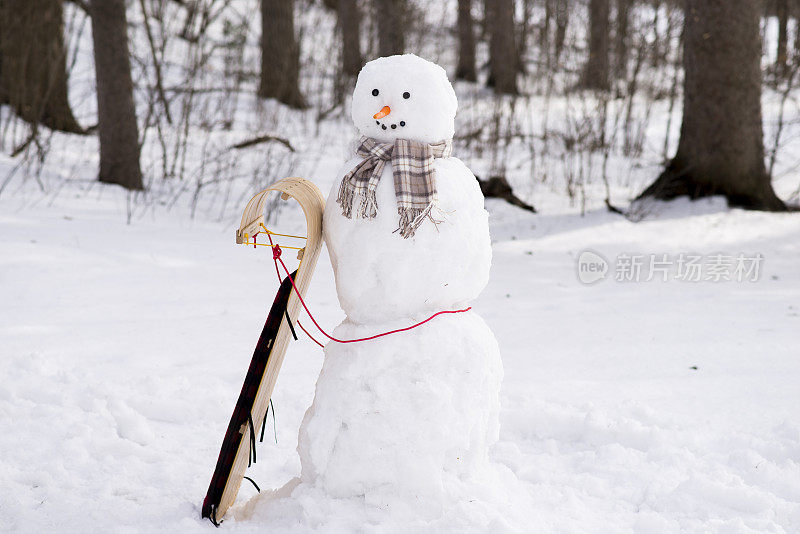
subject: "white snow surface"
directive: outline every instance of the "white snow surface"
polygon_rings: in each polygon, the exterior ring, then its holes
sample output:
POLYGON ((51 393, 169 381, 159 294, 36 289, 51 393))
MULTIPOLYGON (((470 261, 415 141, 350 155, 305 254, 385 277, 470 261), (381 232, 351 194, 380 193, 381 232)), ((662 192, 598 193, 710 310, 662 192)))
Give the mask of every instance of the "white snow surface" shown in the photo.
MULTIPOLYGON (((387 522, 384 511, 357 499, 329 500, 309 488, 302 501, 267 498, 268 488, 279 488, 300 475, 296 435, 322 365, 322 350, 306 339, 292 343, 275 391, 277 445, 267 436, 249 473, 265 494, 247 507, 256 490, 244 484, 237 507, 221 528, 237 532, 483 531, 488 532, 797 532, 800 527, 800 367, 797 348, 800 329, 800 222, 795 215, 728 210, 720 200, 666 203, 639 224, 597 208, 581 218, 550 196, 533 198, 543 214, 533 215, 490 200, 494 259, 489 285, 474 305, 499 338, 505 371, 501 392, 500 436, 489 457, 504 467, 474 509, 467 501, 431 521, 400 513, 387 522), (619 252, 698 251, 757 251, 765 255, 763 276, 756 283, 619 283, 609 280, 585 287, 575 277, 575 257, 589 247, 612 259, 619 252)), ((124 193, 97 184, 90 191, 71 185, 47 203, 23 201, 21 195, 0 197, 0 377, 0 465, 3 530, 15 532, 216 532, 199 510, 256 339, 277 286, 269 254, 233 244, 233 222, 192 222, 176 211, 126 225, 124 193)), ((331 266, 323 253, 311 289, 308 302, 325 327, 341 321, 331 266)), ((333 171, 320 177, 323 186, 335 180, 333 171)))

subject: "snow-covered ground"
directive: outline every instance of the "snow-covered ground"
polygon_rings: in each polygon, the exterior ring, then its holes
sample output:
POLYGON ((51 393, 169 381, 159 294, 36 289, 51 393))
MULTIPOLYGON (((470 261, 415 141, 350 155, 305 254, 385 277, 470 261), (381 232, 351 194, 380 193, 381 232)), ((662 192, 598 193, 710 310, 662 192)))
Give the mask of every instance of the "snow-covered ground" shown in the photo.
MULTIPOLYGON (((638 224, 599 209, 581 216, 545 196, 535 199, 542 214, 536 216, 496 201, 488 202, 495 242, 491 282, 475 306, 500 341, 505 370, 502 392, 501 439, 491 454, 518 481, 528 509, 514 509, 508 525, 527 532, 800 532, 800 218, 795 214, 773 214, 728 210, 720 200, 664 203, 638 224), (670 254, 674 260, 681 253, 746 255, 763 254, 758 282, 719 281, 615 281, 620 255, 670 254), (608 278, 589 286, 577 280, 577 257, 590 248, 610 261, 608 278)), ((234 245, 234 222, 191 221, 180 209, 126 224, 126 196, 112 187, 68 187, 46 202, 23 201, 22 195, 0 197, 0 452, 2 530, 25 532, 182 532, 214 529, 199 513, 225 428, 276 285, 267 253, 234 245)), ((274 394, 277 439, 259 444, 259 461, 248 473, 264 488, 278 488, 298 474, 297 431, 322 362, 322 350, 305 338, 292 344, 274 394)), ((324 326, 332 327, 341 320, 329 261, 323 253, 308 300, 324 326)), ((234 531, 276 531, 268 514, 250 514, 240 506, 222 527, 234 531)), ((360 530, 344 518, 318 523, 319 532, 360 530)), ((256 491, 245 484, 239 500, 244 504, 256 491)), ((296 531, 306 531, 308 518, 297 517, 296 531)), ((325 191, 333 176, 321 172, 320 185, 325 191)), ((281 530, 293 530, 284 516, 281 530)))
MULTIPOLYGON (((499 339, 504 365, 500 441, 491 452, 509 501, 496 507, 507 520, 479 523, 483 510, 449 510, 453 522, 364 525, 354 516, 300 515, 274 501, 264 505, 247 482, 223 529, 239 532, 466 532, 462 514, 481 532, 798 533, 800 527, 800 215, 729 211, 720 199, 675 202, 637 208, 638 223, 608 212, 603 205, 605 172, 612 202, 621 207, 657 175, 664 149, 674 150, 680 118, 679 100, 670 117, 667 101, 636 97, 631 128, 644 138, 639 156, 621 156, 617 138, 605 171, 602 153, 559 145, 586 133, 576 127, 598 130, 597 103, 587 94, 546 97, 534 92, 516 103, 522 134, 494 154, 461 140, 455 153, 483 178, 503 168, 519 194, 536 206, 540 214, 524 212, 499 201, 488 200, 494 255, 489 285, 475 305, 499 339), (712 280, 735 272, 739 254, 746 262, 759 257, 757 281, 712 280), (606 278, 589 285, 579 281, 579 257, 607 265, 606 278), (698 257, 701 281, 678 280, 697 276, 681 262, 698 257), (648 281, 651 259, 670 267, 648 281), (641 261, 640 281, 617 281, 636 276, 628 267, 641 261)), ((277 285, 268 251, 235 246, 233 236, 244 201, 269 179, 291 174, 310 177, 327 193, 354 131, 344 112, 316 125, 316 112, 290 112, 272 103, 257 103, 246 87, 241 94, 232 129, 190 127, 184 179, 161 179, 162 148, 151 126, 143 150, 143 170, 151 187, 147 197, 131 197, 116 188, 95 183, 97 139, 56 134, 40 175, 37 161, 24 165, 7 155, 27 131, 19 124, 5 140, 0 164, 0 530, 19 532, 213 532, 214 526, 200 518, 200 508, 240 386, 277 285), (276 144, 232 152, 229 145, 266 132, 288 137, 297 152, 276 144)), ((265 439, 249 475, 265 490, 279 488, 300 473, 296 434, 322 364, 322 350, 303 336, 290 347, 274 393, 277 441, 265 439)), ((794 99, 783 110, 779 91, 764 90, 765 144, 769 154, 785 111, 775 172, 778 195, 789 199, 799 188, 800 123, 794 99)), ((72 104, 83 124, 94 123, 90 35, 82 34, 70 80, 72 104)), ((321 323, 330 330, 342 320, 327 254, 322 253, 308 301, 321 323)), ((457 137, 489 122, 491 108, 504 106, 480 86, 460 83, 457 137)), ((302 21, 303 28, 332 27, 332 15, 314 7, 302 21)), ((624 100, 611 101, 607 128, 621 134, 624 100)), ((286 208, 273 224, 290 232, 302 231, 297 213, 286 208)), ((330 45, 328 31, 305 31, 307 52, 330 45)), ((133 7, 134 51, 146 56, 140 21, 133 7)), ((184 44, 173 38, 168 53, 180 72, 184 44)), ((322 81, 313 79, 304 88, 324 104, 322 81)), ((209 68, 205 82, 217 85, 221 74, 209 68)), ((258 35, 252 34, 245 55, 253 56, 258 35)), ((452 57, 428 55, 452 68, 452 57)), ((223 115, 213 99, 209 114, 223 115)))

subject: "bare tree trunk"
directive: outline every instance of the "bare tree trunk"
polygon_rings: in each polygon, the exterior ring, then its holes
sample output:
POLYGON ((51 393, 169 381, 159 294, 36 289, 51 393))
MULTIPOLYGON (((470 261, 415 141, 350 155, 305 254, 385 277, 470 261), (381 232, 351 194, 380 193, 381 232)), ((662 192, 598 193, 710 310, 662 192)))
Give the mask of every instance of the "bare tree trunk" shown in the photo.
POLYGON ((796 8, 789 11, 796 17, 796 22, 794 30, 792 34, 790 44, 787 44, 787 49, 788 63, 791 65, 800 63, 800 54, 797 53, 800 52, 800 13, 796 12, 796 8))
POLYGON ((456 78, 473 82, 477 81, 476 66, 475 47, 474 24, 471 10, 472 8, 472 0, 458 0, 458 17, 457 21, 459 44, 459 48, 458 63, 456 71, 456 78))
MULTIPOLYGON (((662 0, 653 0, 653 18, 651 22, 653 37, 650 62, 652 67, 660 67, 662 63, 662 59, 666 59, 666 55, 662 53, 661 37, 659 33, 660 16, 662 4, 662 0)), ((669 43, 665 43, 663 47, 666 51, 669 47, 669 43)))
POLYGON ((777 13, 779 22, 778 29, 778 35, 776 61, 776 74, 780 77, 785 77, 788 65, 787 43, 788 39, 788 32, 789 4, 788 0, 777 0, 777 13))
POLYGON ((490 35, 489 51, 490 55, 490 72, 487 85, 493 87, 497 93, 518 94, 517 82, 518 64, 519 55, 517 51, 515 39, 514 10, 514 0, 485 0, 485 17, 487 18, 490 35))
POLYGON ((84 132, 73 116, 68 99, 66 64, 66 52, 63 39, 63 17, 61 0, 1 0, 0 5, 0 65, 0 101, 8 102, 19 117, 33 124, 43 124, 51 129, 77 133, 84 132))
POLYGON ((299 88, 299 48, 294 29, 294 0, 261 0, 262 33, 261 38, 261 76, 258 95, 263 98, 274 98, 287 105, 296 108, 306 108, 306 102, 299 88))
POLYGON ((540 36, 539 43, 540 47, 544 52, 547 57, 549 54, 549 48, 550 30, 555 9, 555 0, 544 0, 544 17, 540 31, 540 36))
POLYGON ((360 14, 357 0, 338 0, 337 13, 337 18, 342 40, 342 68, 345 75, 354 76, 359 73, 363 63, 360 46, 360 14))
POLYGON ((99 178, 101 182, 117 184, 131 190, 142 190, 143 186, 139 157, 140 153, 128 45, 125 0, 90 0, 90 7, 97 90, 100 161, 99 178))
POLYGON ((615 75, 617 79, 627 79, 627 65, 629 53, 629 33, 630 11, 632 4, 632 0, 616 0, 616 17, 615 40, 615 75))
POLYGON ((760 96, 761 92, 759 9, 757 0, 686 0, 684 38, 684 108, 679 144, 676 155, 656 181, 639 196, 670 199, 684 194, 694 198, 718 194, 726 195, 730 205, 762 210, 785 210, 787 206, 775 195, 765 168, 760 96))
POLYGON ((554 54, 555 62, 558 62, 563 51, 568 23, 569 17, 568 0, 555 0, 555 13, 556 29, 554 43, 554 54))
POLYGON ((580 85, 586 89, 606 90, 610 89, 609 72, 609 25, 610 5, 609 0, 590 0, 589 9, 590 25, 588 47, 589 56, 585 65, 580 85))
MULTIPOLYGON (((517 52, 517 59, 516 64, 518 69, 518 73, 522 75, 526 75, 526 68, 525 53, 528 45, 531 26, 531 20, 533 13, 533 0, 522 0, 521 21, 513 26, 519 31, 515 31, 515 48, 517 52)), ((514 13, 512 13, 512 25, 514 18, 514 13)), ((516 0, 513 1, 516 5, 516 0)))
POLYGON ((192 34, 192 30, 199 6, 199 0, 190 0, 181 4, 186 6, 186 14, 183 27, 180 34, 182 38, 190 41, 193 40, 192 34))
POLYGON ((389 56, 403 53, 405 49, 405 26, 407 22, 407 9, 406 0, 374 0, 377 20, 377 26, 380 56, 389 56))

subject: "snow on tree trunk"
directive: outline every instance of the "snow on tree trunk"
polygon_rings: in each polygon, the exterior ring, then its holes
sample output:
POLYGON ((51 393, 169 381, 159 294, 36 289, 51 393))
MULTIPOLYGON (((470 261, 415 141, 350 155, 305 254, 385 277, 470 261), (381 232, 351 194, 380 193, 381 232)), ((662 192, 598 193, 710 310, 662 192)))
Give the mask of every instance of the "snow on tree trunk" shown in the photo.
POLYGON ((140 151, 129 56, 125 0, 91 0, 90 6, 97 90, 100 161, 99 178, 101 182, 117 184, 131 190, 142 190, 143 186, 139 157, 140 151))
POLYGON ((687 0, 684 35, 684 108, 679 144, 676 155, 656 181, 639 196, 670 199, 684 194, 694 198, 718 194, 725 195, 730 205, 762 210, 786 210, 785 204, 775 195, 765 168, 760 96, 761 92, 759 13, 757 2, 750 0, 687 0))

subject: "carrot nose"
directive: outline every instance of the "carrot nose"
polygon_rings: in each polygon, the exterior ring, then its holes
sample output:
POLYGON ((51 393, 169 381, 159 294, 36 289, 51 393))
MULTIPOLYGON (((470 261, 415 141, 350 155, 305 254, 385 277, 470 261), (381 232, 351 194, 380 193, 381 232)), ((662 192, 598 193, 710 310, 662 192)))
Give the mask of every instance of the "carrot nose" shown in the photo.
POLYGON ((373 116, 374 119, 380 119, 390 114, 391 111, 389 106, 384 106, 380 111, 373 116))

